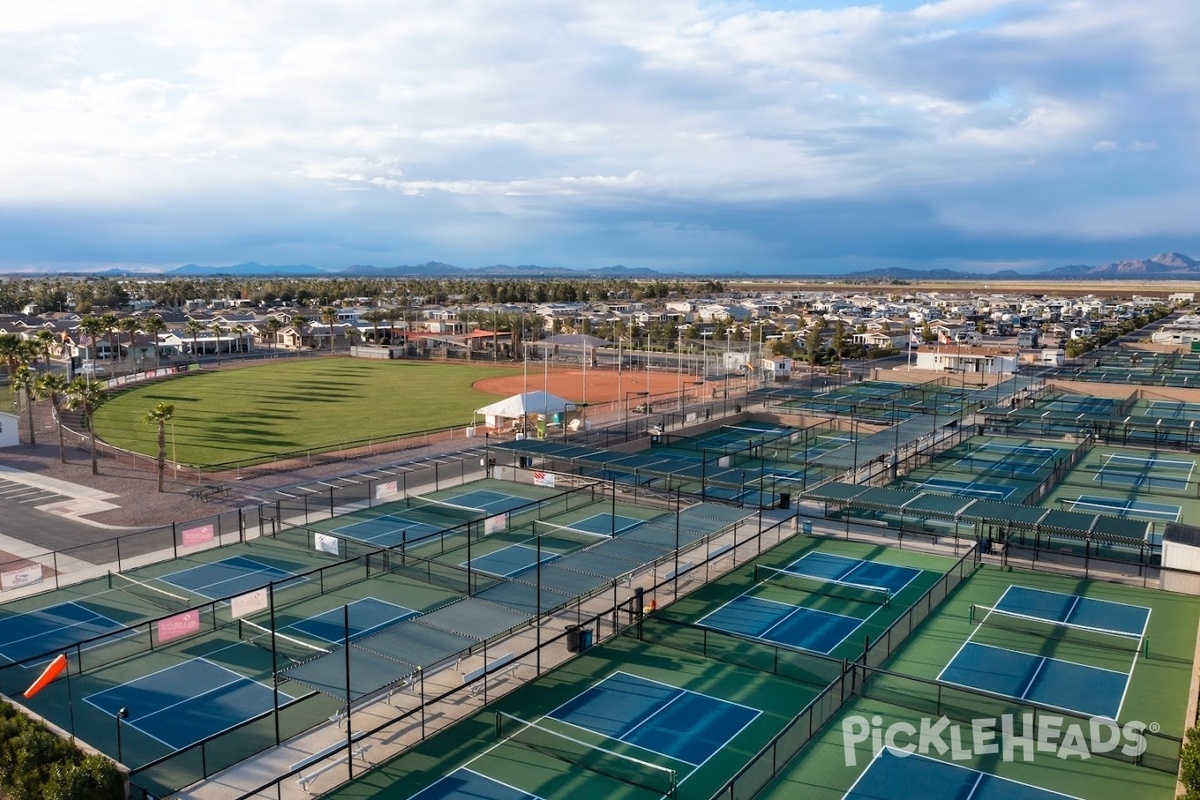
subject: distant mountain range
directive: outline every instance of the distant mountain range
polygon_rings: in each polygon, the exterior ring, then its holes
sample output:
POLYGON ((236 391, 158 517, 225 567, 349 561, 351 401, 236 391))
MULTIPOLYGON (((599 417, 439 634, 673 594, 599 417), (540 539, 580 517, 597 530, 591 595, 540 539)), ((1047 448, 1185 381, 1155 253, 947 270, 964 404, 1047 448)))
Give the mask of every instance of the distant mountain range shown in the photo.
MULTIPOLYGON (((653 279, 668 277, 681 277, 684 273, 665 273, 650 268, 618 266, 595 269, 577 269, 531 265, 495 265, 478 268, 465 268, 432 260, 424 264, 381 267, 370 265, 354 265, 339 269, 324 269, 308 265, 266 265, 254 262, 223 266, 189 264, 161 272, 166 277, 259 277, 263 276, 296 277, 394 277, 526 278, 559 277, 567 278, 596 277, 653 279)), ((1200 279, 1200 262, 1180 253, 1170 252, 1143 259, 1132 259, 1100 265, 1069 265, 1034 273, 1022 273, 1012 270, 996 272, 968 272, 941 268, 937 269, 884 268, 827 276, 812 274, 804 277, 913 280, 1020 280, 1024 279, 1073 280, 1139 279, 1143 280, 1200 279)), ((797 275, 756 275, 739 271, 722 277, 766 278, 779 277, 795 279, 797 275)), ((145 276, 146 273, 114 269, 95 274, 118 276, 145 276)))
POLYGON ((1067 280, 1092 279, 1140 279, 1147 280, 1200 278, 1200 262, 1182 254, 1172 252, 1154 256, 1147 259, 1134 259, 1100 265, 1069 265, 1035 273, 1021 273, 1011 270, 989 273, 967 273, 947 269, 917 270, 900 268, 882 269, 850 273, 848 277, 943 280, 969 280, 983 278, 991 280, 1016 280, 1032 278, 1067 280))

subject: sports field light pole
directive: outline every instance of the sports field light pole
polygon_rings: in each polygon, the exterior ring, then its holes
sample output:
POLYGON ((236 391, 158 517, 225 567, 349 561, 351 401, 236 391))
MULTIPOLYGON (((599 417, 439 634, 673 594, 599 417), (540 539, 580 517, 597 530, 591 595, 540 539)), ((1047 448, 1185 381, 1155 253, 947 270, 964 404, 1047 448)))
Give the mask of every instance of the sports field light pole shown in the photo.
POLYGON ((682 375, 683 355, 682 351, 683 333, 682 327, 678 330, 677 347, 677 389, 679 393, 679 408, 681 417, 680 422, 684 423, 684 411, 685 405, 682 375))
POLYGON ((118 763, 123 762, 122 739, 122 720, 126 719, 129 713, 127 707, 122 707, 115 713, 116 729, 116 736, 117 758, 118 763))
POLYGON ((523 439, 527 434, 527 430, 528 410, 526 406, 528 394, 528 368, 529 346, 529 342, 523 342, 523 388, 521 405, 522 419, 521 431, 523 439))

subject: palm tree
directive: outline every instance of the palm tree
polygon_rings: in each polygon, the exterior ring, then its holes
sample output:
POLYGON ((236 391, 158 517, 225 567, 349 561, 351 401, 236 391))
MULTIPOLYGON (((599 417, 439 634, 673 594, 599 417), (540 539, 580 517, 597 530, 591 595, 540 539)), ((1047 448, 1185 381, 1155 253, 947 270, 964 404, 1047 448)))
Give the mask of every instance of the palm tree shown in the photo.
POLYGON ((272 316, 267 319, 264 326, 269 336, 269 341, 273 355, 278 341, 278 332, 283 326, 282 320, 272 316))
POLYGON ((83 335, 88 339, 85 343, 82 336, 80 342, 91 348, 91 359, 96 359, 98 355, 98 348, 97 343, 100 335, 104 330, 104 322, 101 317, 93 315, 85 316, 80 320, 78 328, 83 335))
POLYGON ((12 387, 16 391, 23 391, 26 398, 26 407, 28 419, 30 446, 35 448, 36 442, 34 425, 32 396, 38 375, 22 363, 12 375, 10 382, 12 387))
POLYGON ((10 380, 14 378, 18 369, 24 361, 24 354, 26 350, 26 346, 23 340, 15 334, 7 333, 0 333, 0 357, 5 363, 10 380))
POLYGON ((204 326, 199 322, 193 319, 189 319, 184 325, 184 332, 190 335, 192 339, 193 347, 192 353, 197 362, 199 362, 198 341, 198 333, 204 329, 204 326))
POLYGON ((80 410, 84 423, 89 430, 91 450, 91 469, 93 476, 98 474, 96 439, 96 434, 93 422, 94 413, 108 398, 106 389, 100 384, 92 384, 83 378, 77 378, 67 386, 66 408, 74 410, 80 410))
POLYGON ((144 320, 142 327, 143 329, 153 342, 156 361, 156 368, 161 366, 161 354, 158 342, 158 336, 167 330, 167 325, 160 315, 154 315, 144 320))
POLYGON ((395 320, 405 315, 403 309, 396 307, 389 307, 383 311, 383 316, 389 321, 389 345, 393 345, 395 338, 395 320))
POLYGON ((112 352, 115 335, 114 333, 120 323, 119 319, 115 314, 107 313, 100 317, 102 326, 107 335, 107 342, 111 356, 114 360, 114 364, 119 355, 119 345, 116 354, 112 352))
POLYGON ((65 446, 61 413, 62 403, 68 389, 68 381, 64 376, 56 373, 45 373, 37 377, 34 387, 34 391, 37 397, 50 400, 54 419, 58 430, 60 462, 66 464, 65 451, 65 446))
POLYGON ((321 309, 320 314, 321 321, 328 326, 330 355, 332 355, 334 350, 334 330, 333 326, 338 322, 337 309, 331 306, 328 306, 321 309))
POLYGON ((224 329, 219 320, 214 320, 208 328, 214 332, 216 340, 216 344, 215 348, 216 352, 216 366, 220 367, 220 338, 224 329))
POLYGON ((51 347, 57 340, 55 334, 50 330, 43 328, 36 333, 34 340, 45 363, 46 369, 50 368, 50 351, 51 347))
POLYGON ((304 329, 310 324, 310 320, 303 314, 295 314, 291 320, 291 325, 298 333, 300 347, 303 346, 304 329))
POLYGON ((242 353, 242 346, 243 338, 248 329, 240 323, 233 325, 231 331, 235 337, 238 346, 237 351, 242 353))
POLYGON ((386 314, 380 309, 373 309, 362 315, 362 319, 372 324, 372 332, 373 330, 372 342, 375 346, 379 344, 378 329, 378 324, 386 318, 386 314))
MULTIPOLYGON (((141 322, 137 317, 130 316, 121 319, 118 324, 118 329, 123 332, 127 333, 129 337, 129 344, 127 350, 127 355, 132 364, 133 360, 134 344, 134 335, 141 327, 141 322)), ((118 355, 119 353, 119 340, 118 342, 118 355)))
POLYGON ((157 470, 158 482, 157 489, 159 493, 163 492, 164 480, 166 447, 165 426, 166 422, 172 419, 174 415, 174 405, 160 402, 144 416, 144 422, 157 424, 157 443, 158 447, 157 464, 157 470))

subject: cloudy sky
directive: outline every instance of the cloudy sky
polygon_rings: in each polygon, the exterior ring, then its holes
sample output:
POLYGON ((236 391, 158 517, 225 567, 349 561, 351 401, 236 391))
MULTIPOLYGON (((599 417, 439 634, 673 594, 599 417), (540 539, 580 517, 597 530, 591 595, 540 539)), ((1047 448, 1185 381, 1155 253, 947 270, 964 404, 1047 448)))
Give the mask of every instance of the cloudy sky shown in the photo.
POLYGON ((154 0, 48 0, 7 4, 0 28, 0 270, 257 262, 338 268, 350 264, 534 264, 591 268, 621 264, 683 271, 836 272, 884 265, 990 270, 1104 262, 1174 250, 1200 257, 1200 58, 1200 4, 1193 0, 944 0, 933 2, 606 0, 328 0, 209 0, 199 4, 154 0))

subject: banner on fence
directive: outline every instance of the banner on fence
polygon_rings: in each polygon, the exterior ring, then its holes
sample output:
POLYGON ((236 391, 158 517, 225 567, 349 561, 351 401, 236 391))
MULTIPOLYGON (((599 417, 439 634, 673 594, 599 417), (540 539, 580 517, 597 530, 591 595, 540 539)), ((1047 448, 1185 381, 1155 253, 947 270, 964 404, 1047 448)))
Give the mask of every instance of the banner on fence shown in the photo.
POLYGON ((162 644, 200 631, 200 619, 199 610, 192 609, 156 622, 156 630, 158 641, 162 644))
POLYGON ((731 456, 726 455, 722 456, 718 459, 718 466, 723 468, 731 466, 731 456))
POLYGON ((269 602, 268 587, 261 587, 230 599, 231 618, 237 619, 253 613, 259 612, 267 609, 269 602))
POLYGON ((340 541, 337 537, 321 533, 314 533, 314 549, 319 552, 323 552, 336 556, 340 555, 340 541))
POLYGON ((533 471, 533 481, 534 485, 553 488, 556 484, 556 475, 552 473, 548 473, 541 471, 533 471))
POLYGON ((0 591, 9 591, 41 583, 43 579, 43 572, 41 564, 30 564, 25 566, 5 571, 0 574, 0 591))
POLYGON ((376 486, 375 497, 378 499, 398 494, 399 490, 398 481, 390 481, 381 483, 376 486))
POLYGON ((506 530, 508 526, 508 517, 507 513, 502 513, 484 519, 484 534, 488 535, 506 530))
POLYGON ((213 524, 209 523, 204 525, 183 530, 181 535, 182 541, 182 546, 187 547, 199 545, 213 541, 215 534, 215 529, 213 524))

